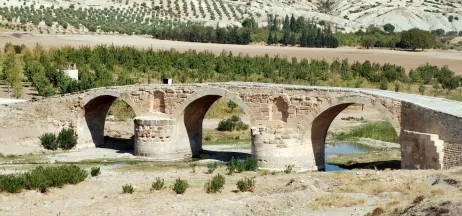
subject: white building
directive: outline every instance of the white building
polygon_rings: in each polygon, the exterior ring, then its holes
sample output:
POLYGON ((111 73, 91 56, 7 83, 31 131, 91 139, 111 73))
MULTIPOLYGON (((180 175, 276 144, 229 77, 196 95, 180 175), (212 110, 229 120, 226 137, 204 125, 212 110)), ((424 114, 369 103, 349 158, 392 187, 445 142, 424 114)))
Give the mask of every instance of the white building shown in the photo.
POLYGON ((65 74, 75 80, 79 80, 78 77, 78 70, 76 66, 76 64, 69 64, 63 71, 65 74))

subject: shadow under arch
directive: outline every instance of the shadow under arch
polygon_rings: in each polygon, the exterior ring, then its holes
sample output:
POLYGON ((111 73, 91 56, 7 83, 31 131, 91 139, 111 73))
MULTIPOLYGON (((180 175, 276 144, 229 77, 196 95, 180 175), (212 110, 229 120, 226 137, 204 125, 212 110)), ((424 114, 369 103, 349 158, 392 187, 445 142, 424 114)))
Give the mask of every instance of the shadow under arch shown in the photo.
POLYGON ((115 91, 109 91, 105 90, 105 91, 92 94, 88 96, 84 99, 84 117, 92 140, 96 147, 100 147, 104 146, 105 142, 104 137, 104 132, 106 117, 111 106, 116 99, 122 100, 129 105, 136 114, 135 106, 131 102, 126 95, 115 91))
POLYGON ((311 128, 311 141, 316 165, 319 170, 324 170, 325 166, 325 146, 326 136, 329 128, 334 119, 338 116, 337 115, 351 105, 356 104, 360 104, 364 105, 369 106, 379 111, 394 128, 399 138, 400 132, 400 123, 387 108, 382 105, 381 103, 370 97, 354 95, 355 96, 348 96, 335 98, 328 102, 321 104, 319 108, 319 114, 315 118, 312 123, 311 128))
POLYGON ((219 99, 223 97, 236 103, 250 120, 250 126, 255 125, 256 121, 245 102, 238 96, 234 93, 224 89, 216 88, 207 88, 188 97, 185 103, 173 114, 178 120, 178 132, 177 142, 184 146, 186 148, 190 148, 192 156, 198 156, 202 149, 202 138, 203 120, 211 105, 219 99))

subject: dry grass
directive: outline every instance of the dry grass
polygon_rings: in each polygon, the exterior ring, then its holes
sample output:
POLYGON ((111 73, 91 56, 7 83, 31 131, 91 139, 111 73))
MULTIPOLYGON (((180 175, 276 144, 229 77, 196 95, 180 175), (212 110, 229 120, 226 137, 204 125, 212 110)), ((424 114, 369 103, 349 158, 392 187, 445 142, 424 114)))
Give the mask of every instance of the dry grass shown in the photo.
POLYGON ((346 195, 340 194, 325 194, 327 195, 322 195, 316 196, 310 204, 310 207, 314 209, 332 208, 347 207, 359 205, 363 204, 366 200, 359 198, 354 198, 346 195))
MULTIPOLYGON (((413 203, 420 202, 426 199, 431 199, 442 196, 447 195, 448 191, 443 188, 436 186, 432 186, 428 184, 423 180, 424 176, 414 177, 413 175, 396 177, 391 174, 394 172, 367 172, 359 175, 352 173, 348 173, 344 172, 336 175, 340 185, 334 189, 334 192, 353 193, 363 193, 375 196, 381 194, 385 195, 385 199, 381 199, 377 204, 377 207, 380 208, 380 215, 396 215, 396 213, 413 203), (394 195, 386 195, 382 193, 389 193, 394 192, 394 195)), ((378 211, 374 212, 370 212, 369 215, 377 215, 378 211)))

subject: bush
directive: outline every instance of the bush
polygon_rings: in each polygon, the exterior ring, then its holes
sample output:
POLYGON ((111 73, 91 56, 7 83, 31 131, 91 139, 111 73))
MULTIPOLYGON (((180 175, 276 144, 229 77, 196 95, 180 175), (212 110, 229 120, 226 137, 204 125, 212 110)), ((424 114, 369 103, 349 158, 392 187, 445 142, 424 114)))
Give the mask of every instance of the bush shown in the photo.
POLYGON ((64 165, 57 167, 45 167, 40 166, 28 172, 21 174, 11 175, 0 175, 0 192, 4 191, 12 193, 16 193, 21 191, 22 189, 33 190, 37 190, 43 193, 47 191, 49 187, 62 187, 67 184, 76 184, 84 180, 89 174, 83 169, 77 166, 73 165, 64 165))
POLYGON ((207 172, 210 174, 212 174, 218 166, 218 163, 216 162, 211 162, 207 164, 207 168, 208 168, 207 172))
POLYGON ((212 178, 212 180, 207 182, 204 186, 205 189, 207 193, 216 193, 221 191, 225 183, 225 177, 219 174, 218 174, 212 178))
POLYGON ((193 163, 191 163, 190 166, 192 170, 192 173, 196 173, 196 168, 197 164, 193 163))
POLYGON ((91 169, 91 173, 90 171, 92 177, 99 176, 101 174, 100 167, 92 167, 91 169))
POLYGON ((152 183, 151 191, 156 190, 161 190, 164 186, 164 179, 162 179, 159 177, 157 177, 155 182, 152 183))
POLYGON ((77 143, 77 137, 72 129, 62 129, 59 133, 57 140, 59 144, 59 147, 63 149, 64 150, 69 150, 73 148, 77 143))
POLYGON ((251 157, 247 157, 244 162, 245 171, 256 171, 258 168, 257 160, 255 158, 251 157))
POLYGON ((242 192, 248 191, 253 192, 255 188, 255 178, 249 178, 245 177, 245 178, 238 181, 236 185, 237 185, 238 190, 242 192))
POLYGON ((295 165, 286 165, 286 170, 285 168, 284 173, 288 174, 292 173, 294 166, 295 165))
POLYGON ((178 194, 183 194, 185 192, 189 185, 188 184, 186 180, 181 180, 183 179, 177 178, 173 186, 173 191, 177 193, 178 194))
POLYGON ((239 173, 245 171, 256 171, 258 168, 257 160, 255 158, 251 157, 247 157, 242 164, 239 159, 232 157, 230 162, 227 165, 227 170, 230 175, 235 172, 239 173))
POLYGON ((24 182, 24 178, 20 175, 10 174, 8 175, 0 175, 0 192, 4 192, 5 191, 9 193, 19 193, 25 186, 24 182))
POLYGON ((127 193, 132 194, 134 191, 134 187, 130 184, 126 184, 122 186, 123 193, 127 193))
POLYGON ((218 126, 217 130, 221 131, 246 130, 247 130, 249 126, 242 121, 241 118, 235 115, 233 115, 233 116, 227 119, 223 120, 220 121, 218 126))
POLYGON ((58 144, 56 139, 56 135, 52 133, 46 133, 41 136, 40 137, 41 144, 45 149, 50 150, 56 150, 58 148, 58 144))

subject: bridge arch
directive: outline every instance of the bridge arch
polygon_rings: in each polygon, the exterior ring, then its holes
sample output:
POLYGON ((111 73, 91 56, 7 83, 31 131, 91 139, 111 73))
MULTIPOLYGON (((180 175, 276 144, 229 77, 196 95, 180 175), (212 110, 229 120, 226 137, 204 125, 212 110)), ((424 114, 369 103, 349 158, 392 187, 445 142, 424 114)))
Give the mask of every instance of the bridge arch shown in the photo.
POLYGON ((222 97, 230 100, 236 103, 243 111, 247 117, 249 117, 251 126, 256 124, 256 121, 246 103, 236 94, 227 90, 219 88, 207 88, 188 97, 181 107, 174 112, 174 115, 178 122, 178 143, 182 144, 186 151, 191 151, 192 156, 197 156, 202 149, 202 126, 205 115, 213 103, 222 97))
POLYGON ((311 140, 316 166, 320 169, 324 169, 325 165, 325 146, 326 136, 329 128, 331 124, 336 117, 340 113, 344 110, 351 105, 356 104, 360 104, 372 107, 381 113, 386 119, 394 128, 399 138, 401 129, 400 124, 398 117, 393 115, 393 113, 376 99, 372 97, 368 96, 352 95, 348 96, 337 97, 325 102, 320 105, 317 113, 319 113, 312 122, 310 136, 311 134, 311 140))
POLYGON ((138 115, 135 104, 130 99, 128 95, 126 94, 111 90, 106 90, 102 91, 96 91, 84 98, 84 116, 86 124, 88 128, 88 132, 92 140, 96 147, 104 146, 104 132, 106 117, 111 106, 116 99, 122 100, 126 103, 132 108, 136 115, 138 115))

